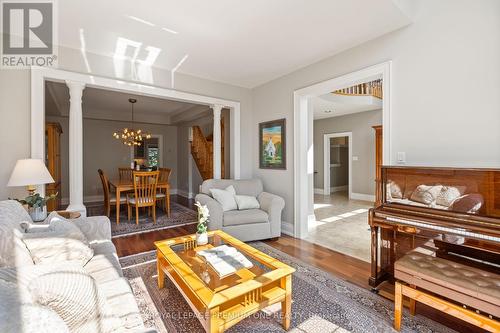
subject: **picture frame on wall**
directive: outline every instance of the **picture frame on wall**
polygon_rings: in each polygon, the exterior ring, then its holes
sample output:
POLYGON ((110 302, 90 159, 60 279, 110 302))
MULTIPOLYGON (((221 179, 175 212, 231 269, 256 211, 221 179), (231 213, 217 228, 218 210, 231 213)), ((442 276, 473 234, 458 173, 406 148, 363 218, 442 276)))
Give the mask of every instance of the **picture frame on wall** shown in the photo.
POLYGON ((259 124, 259 168, 264 169, 277 169, 286 170, 286 119, 279 119, 276 120, 265 122, 259 124))

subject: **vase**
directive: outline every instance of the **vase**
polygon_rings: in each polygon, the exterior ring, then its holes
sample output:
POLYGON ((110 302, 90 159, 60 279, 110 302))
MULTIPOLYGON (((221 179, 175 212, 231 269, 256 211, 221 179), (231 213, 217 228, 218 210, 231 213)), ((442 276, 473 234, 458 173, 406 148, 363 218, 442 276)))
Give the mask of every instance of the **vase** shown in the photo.
POLYGON ((29 214, 31 218, 34 222, 39 222, 45 220, 46 216, 47 218, 47 213, 45 209, 44 211, 44 207, 30 207, 29 210, 29 214))
POLYGON ((196 242, 198 246, 207 244, 208 242, 208 236, 207 232, 203 232, 205 233, 196 233, 196 242))

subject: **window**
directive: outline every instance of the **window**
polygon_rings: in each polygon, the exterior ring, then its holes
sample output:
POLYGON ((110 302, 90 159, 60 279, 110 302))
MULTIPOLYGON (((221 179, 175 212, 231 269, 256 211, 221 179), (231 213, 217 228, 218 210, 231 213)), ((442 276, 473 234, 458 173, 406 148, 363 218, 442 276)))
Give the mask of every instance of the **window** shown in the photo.
POLYGON ((149 145, 147 148, 147 158, 148 166, 151 167, 158 167, 159 154, 159 150, 157 145, 149 145))

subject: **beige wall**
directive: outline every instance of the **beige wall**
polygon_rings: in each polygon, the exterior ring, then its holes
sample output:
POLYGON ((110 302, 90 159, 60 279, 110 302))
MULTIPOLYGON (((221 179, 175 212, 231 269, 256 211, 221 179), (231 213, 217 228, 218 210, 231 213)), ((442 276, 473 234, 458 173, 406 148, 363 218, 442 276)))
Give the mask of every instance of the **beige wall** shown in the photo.
POLYGON ((8 180, 17 160, 29 157, 30 145, 30 115, 28 111, 30 106, 30 101, 29 97, 30 89, 29 82, 30 74, 28 70, 4 70, 0 69, 0 153, 2 157, 2 161, 0 164, 0 199, 5 199, 8 197, 20 198, 26 196, 26 190, 22 188, 10 188, 6 187, 8 180))
POLYGON ((373 195, 375 191, 374 185, 375 169, 375 138, 372 126, 381 124, 382 120, 382 110, 376 110, 317 120, 314 121, 314 170, 318 172, 315 176, 315 188, 323 188, 324 166, 324 134, 328 134, 346 132, 352 132, 352 142, 348 142, 352 147, 352 155, 358 157, 358 161, 351 161, 352 165, 352 192, 356 193, 373 195))
MULTIPOLYGON (((118 167, 125 167, 130 166, 131 158, 130 147, 124 145, 112 137, 113 132, 129 124, 129 122, 87 119, 84 118, 83 127, 83 136, 84 144, 83 148, 84 160, 84 195, 87 200, 94 200, 96 196, 102 196, 102 186, 97 171, 100 167, 110 179, 114 179, 118 178, 118 167)), ((148 131, 152 134, 159 134, 163 136, 163 166, 173 169, 170 180, 173 189, 177 189, 177 176, 178 172, 177 163, 177 127, 173 126, 149 124, 141 124, 142 129, 148 131)), ((69 175, 68 168, 69 164, 68 117, 59 117, 49 116, 46 121, 57 122, 61 124, 63 131, 61 138, 62 180, 62 184, 61 197, 64 199, 69 197, 69 175)))
MULTIPOLYGON (((411 5, 415 8, 414 23, 407 27, 368 42, 250 90, 177 73, 175 89, 234 100, 241 102, 241 165, 243 178, 254 176, 262 179, 266 190, 282 196, 286 202, 283 220, 293 223, 293 130, 294 126, 293 103, 293 91, 301 88, 392 59, 392 133, 393 161, 398 150, 406 152, 407 164, 443 166, 500 166, 500 130, 500 96, 498 92, 500 85, 500 17, 500 0, 414 0, 411 5), (258 168, 257 134, 259 122, 287 118, 287 170, 262 170, 258 168)), ((29 157, 30 123, 29 72, 16 70, 0 70, 0 147, 3 159, 0 165, 0 200, 14 192, 4 187, 17 158, 29 157)), ((87 72, 80 51, 61 48, 59 52, 60 68, 74 71, 87 72)), ((116 78, 112 58, 89 54, 88 59, 92 74, 116 78)), ((154 69, 149 83, 170 88, 170 72, 154 69)), ((125 74, 123 80, 138 80, 133 75, 125 74)))
MULTIPOLYGON (((26 194, 22 188, 7 188, 6 185, 15 163, 18 159, 30 157, 30 74, 28 70, 0 69, 0 147, 2 155, 2 163, 0 163, 0 200, 5 199, 10 196, 20 196, 26 194)), ((245 124, 251 124, 252 110, 252 91, 248 89, 178 73, 175 76, 175 84, 174 89, 208 96, 237 101, 241 103, 241 140, 240 145, 246 149, 252 145, 251 134, 251 128, 245 124)), ((136 81, 161 87, 171 88, 171 76, 168 70, 152 68, 151 75, 142 79, 129 72, 119 75, 115 71, 113 58, 88 53, 87 58, 92 74, 107 77, 117 77, 124 80, 136 81)), ((87 69, 81 51, 60 47, 58 59, 60 69, 78 72, 87 73, 87 69)), ((241 158, 241 177, 250 178, 252 174, 252 155, 242 153, 241 158)), ((130 69, 130 63, 123 68, 130 69)))
POLYGON ((492 0, 477 1, 469 0, 415 0, 412 4, 416 10, 413 24, 407 27, 373 40, 258 87, 254 89, 252 136, 255 140, 259 122, 282 118, 287 118, 287 171, 258 169, 258 151, 254 144, 253 160, 254 176, 262 179, 267 190, 283 196, 286 202, 284 221, 293 222, 293 129, 294 125, 293 104, 293 91, 304 87, 392 59, 392 131, 393 161, 397 151, 406 152, 407 165, 460 166, 500 167, 500 130, 500 98, 498 92, 500 84, 500 1, 492 0))

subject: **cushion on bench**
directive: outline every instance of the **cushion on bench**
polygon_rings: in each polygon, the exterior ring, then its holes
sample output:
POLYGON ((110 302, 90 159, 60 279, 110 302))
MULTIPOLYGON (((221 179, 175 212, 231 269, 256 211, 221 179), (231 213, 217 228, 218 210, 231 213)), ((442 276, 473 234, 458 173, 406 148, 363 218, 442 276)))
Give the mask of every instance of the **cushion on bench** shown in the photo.
POLYGON ((394 263, 395 277, 400 280, 470 306, 498 317, 500 312, 500 275, 492 273, 476 268, 419 252, 418 249, 407 254, 394 263))

